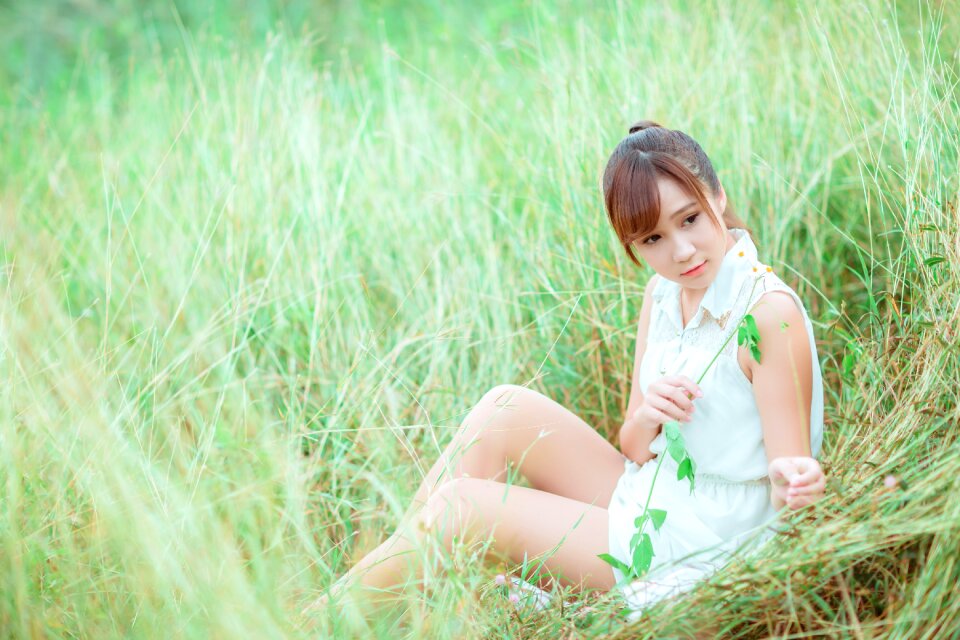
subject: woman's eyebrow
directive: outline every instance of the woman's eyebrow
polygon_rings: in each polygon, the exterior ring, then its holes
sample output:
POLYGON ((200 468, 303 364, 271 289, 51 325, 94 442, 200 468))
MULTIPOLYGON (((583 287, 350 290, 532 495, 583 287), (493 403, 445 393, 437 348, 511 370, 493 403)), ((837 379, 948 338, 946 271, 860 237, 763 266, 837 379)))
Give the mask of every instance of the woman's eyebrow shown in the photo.
POLYGON ((691 201, 672 214, 670 217, 671 220, 676 217, 684 213, 691 208, 696 207, 698 203, 691 201))

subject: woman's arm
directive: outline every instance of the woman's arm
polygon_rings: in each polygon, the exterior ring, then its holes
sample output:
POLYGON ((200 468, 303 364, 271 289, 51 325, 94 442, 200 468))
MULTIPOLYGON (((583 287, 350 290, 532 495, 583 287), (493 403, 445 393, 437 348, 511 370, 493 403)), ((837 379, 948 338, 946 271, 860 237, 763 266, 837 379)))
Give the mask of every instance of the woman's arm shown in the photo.
POLYGON ((649 451, 649 447, 661 430, 640 427, 636 421, 632 419, 633 414, 643 405, 643 395, 640 389, 639 379, 640 365, 644 355, 649 327, 652 305, 652 292, 656 285, 659 276, 655 275, 650 278, 645 288, 643 301, 641 307, 635 346, 635 354, 633 372, 631 379, 631 390, 624 421, 619 432, 619 442, 622 454, 641 465, 655 456, 649 451))
POLYGON ((823 477, 818 464, 810 456, 810 411, 812 395, 812 356, 802 313, 791 296, 784 292, 772 292, 764 295, 752 312, 760 335, 761 362, 751 359, 751 374, 756 402, 760 416, 767 459, 771 466, 771 502, 777 510, 786 505, 796 508, 822 497, 823 477), (811 461, 802 465, 800 458, 811 461))

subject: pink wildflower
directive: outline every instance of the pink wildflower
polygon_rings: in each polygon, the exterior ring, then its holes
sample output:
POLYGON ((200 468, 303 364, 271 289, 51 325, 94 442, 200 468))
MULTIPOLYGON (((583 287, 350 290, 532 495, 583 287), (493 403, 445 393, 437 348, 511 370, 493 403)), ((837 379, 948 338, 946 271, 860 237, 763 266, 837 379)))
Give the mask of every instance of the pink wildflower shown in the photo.
POLYGON ((502 586, 506 584, 506 579, 504 575, 505 574, 497 574, 495 578, 495 583, 500 586, 502 586))
POLYGON ((508 598, 511 603, 516 604, 519 602, 519 598, 518 594, 515 593, 511 593, 508 598))
POLYGON ((897 477, 891 474, 886 476, 884 480, 884 484, 887 488, 892 489, 898 485, 898 481, 897 477))

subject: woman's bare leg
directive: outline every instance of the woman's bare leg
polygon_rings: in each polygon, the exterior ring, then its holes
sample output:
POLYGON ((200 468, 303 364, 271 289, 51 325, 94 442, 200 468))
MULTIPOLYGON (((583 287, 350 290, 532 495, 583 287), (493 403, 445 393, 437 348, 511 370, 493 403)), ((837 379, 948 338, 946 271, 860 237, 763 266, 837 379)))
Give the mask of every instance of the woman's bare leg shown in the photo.
POLYGON ((445 550, 451 551, 454 537, 468 541, 493 539, 488 553, 519 563, 526 557, 535 566, 542 562, 542 574, 537 579, 541 586, 550 588, 558 583, 583 589, 609 590, 614 584, 612 569, 597 556, 608 551, 608 514, 607 509, 539 490, 517 486, 510 486, 488 479, 462 478, 445 483, 431 496, 408 534, 398 532, 373 553, 363 558, 354 569, 362 572, 362 585, 388 593, 400 589, 407 580, 418 580, 423 572, 417 547, 432 533, 445 550))
MULTIPOLYGON (((623 468, 624 459, 618 450, 579 417, 555 401, 535 391, 515 385, 500 385, 487 392, 465 418, 458 431, 421 483, 396 533, 355 564, 353 568, 335 584, 332 591, 336 593, 359 577, 364 586, 382 588, 384 584, 397 585, 392 581, 415 553, 410 551, 414 534, 403 537, 401 533, 428 502, 431 496, 452 480, 467 478, 493 481, 498 484, 506 481, 508 467, 512 465, 526 478, 534 489, 581 503, 592 504, 605 511, 623 468)), ((326 600, 325 596, 315 604, 322 605, 326 600)))
POLYGON ((414 497, 408 515, 425 504, 431 492, 447 480, 466 477, 506 481, 508 465, 513 465, 530 483, 533 488, 606 508, 614 488, 624 469, 624 456, 593 428, 572 412, 553 400, 535 391, 515 385, 500 385, 487 392, 464 419, 459 431, 424 478, 414 497))

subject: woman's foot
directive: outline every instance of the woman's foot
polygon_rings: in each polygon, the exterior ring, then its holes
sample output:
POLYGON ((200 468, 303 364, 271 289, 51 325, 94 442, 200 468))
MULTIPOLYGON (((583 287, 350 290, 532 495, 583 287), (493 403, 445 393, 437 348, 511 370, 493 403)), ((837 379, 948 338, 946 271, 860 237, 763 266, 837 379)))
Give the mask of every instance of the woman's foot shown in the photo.
POLYGON ((497 586, 506 587, 507 598, 518 609, 523 609, 530 607, 537 611, 548 609, 556 600, 555 594, 551 591, 544 590, 515 576, 506 576, 502 574, 498 574, 495 579, 497 586))

